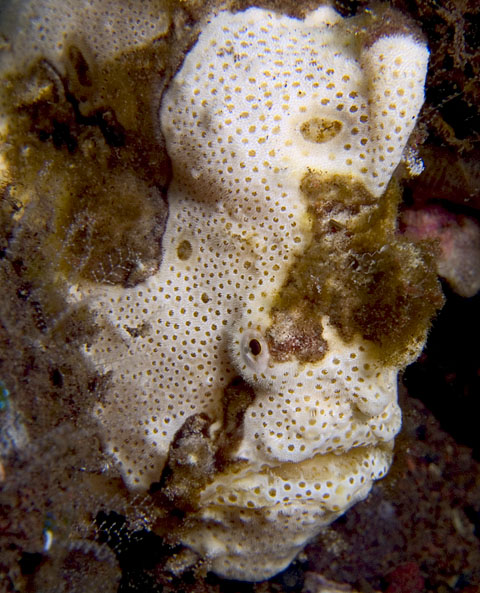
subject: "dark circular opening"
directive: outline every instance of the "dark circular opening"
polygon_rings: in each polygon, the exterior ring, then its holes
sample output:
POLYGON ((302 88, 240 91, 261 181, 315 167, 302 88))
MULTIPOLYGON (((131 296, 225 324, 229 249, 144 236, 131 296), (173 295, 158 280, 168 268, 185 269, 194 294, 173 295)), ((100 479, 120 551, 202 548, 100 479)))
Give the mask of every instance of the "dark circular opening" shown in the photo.
POLYGON ((256 339, 252 339, 249 343, 249 347, 251 352, 254 356, 256 356, 260 354, 262 349, 260 342, 256 339))
POLYGON ((177 255, 180 260, 184 261, 190 258, 191 255, 193 250, 190 242, 186 240, 182 240, 177 247, 177 255))

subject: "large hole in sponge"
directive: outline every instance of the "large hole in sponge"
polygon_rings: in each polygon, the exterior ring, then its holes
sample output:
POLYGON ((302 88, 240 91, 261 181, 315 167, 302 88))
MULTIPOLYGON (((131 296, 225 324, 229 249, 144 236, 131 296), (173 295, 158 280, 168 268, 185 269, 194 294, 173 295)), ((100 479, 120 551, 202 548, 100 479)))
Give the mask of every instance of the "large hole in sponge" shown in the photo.
POLYGON ((177 255, 179 259, 183 261, 187 260, 191 257, 193 249, 191 243, 187 240, 183 240, 178 244, 177 249, 177 255))
POLYGON ((343 126, 341 121, 315 117, 303 123, 300 127, 300 131, 304 138, 308 141, 321 144, 329 141, 339 134, 343 126))

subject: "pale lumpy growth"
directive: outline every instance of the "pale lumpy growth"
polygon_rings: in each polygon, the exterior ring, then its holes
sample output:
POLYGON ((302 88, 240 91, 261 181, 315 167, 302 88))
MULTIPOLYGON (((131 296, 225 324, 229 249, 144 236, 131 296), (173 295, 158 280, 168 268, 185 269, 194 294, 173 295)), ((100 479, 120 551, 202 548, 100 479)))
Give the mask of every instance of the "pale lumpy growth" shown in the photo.
POLYGON ((411 37, 398 35, 379 39, 370 47, 356 54, 356 39, 329 7, 321 7, 304 22, 256 9, 233 15, 224 13, 216 17, 201 36, 174 80, 162 107, 162 125, 177 174, 176 181, 196 199, 220 198, 236 215, 248 209, 241 194, 260 192, 263 211, 268 193, 260 182, 265 175, 271 187, 289 181, 298 194, 298 185, 307 168, 357 177, 376 197, 381 195, 398 163, 423 101, 423 91, 428 55, 426 47, 411 37), (212 176, 217 178, 216 192, 209 184, 212 176))
POLYGON ((267 369, 259 374, 257 399, 247 410, 244 421, 244 436, 238 451, 239 457, 263 463, 304 461, 319 453, 343 452, 358 447, 391 441, 400 428, 400 414, 396 399, 396 370, 377 364, 368 351, 368 346, 357 343, 344 344, 327 325, 323 332, 329 346, 328 352, 318 364, 306 365, 298 362, 276 363, 271 362, 267 369))
POLYGON ((347 456, 328 454, 315 456, 301 463, 285 464, 275 467, 264 466, 256 472, 247 467, 235 469, 219 476, 203 493, 204 510, 189 524, 189 530, 184 533, 184 541, 210 560, 214 571, 228 578, 247 580, 260 580, 283 570, 311 537, 319 532, 320 528, 332 522, 349 507, 366 497, 374 480, 383 477, 389 469, 392 453, 392 442, 382 446, 352 449, 347 456))
MULTIPOLYGON (((367 494, 373 482, 388 472, 394 437, 401 425, 396 383, 398 369, 409 361, 384 362, 377 347, 358 334, 347 341, 326 313, 311 322, 294 301, 288 311, 276 309, 289 275, 306 250, 316 252, 312 216, 321 211, 321 195, 313 207, 300 187, 307 174, 325 183, 337 179, 328 198, 339 213, 337 225, 342 228, 363 211, 363 204, 342 204, 342 185, 362 184, 369 208, 380 200, 399 161, 422 103, 428 53, 425 45, 409 35, 379 36, 369 47, 363 47, 356 28, 330 8, 322 7, 302 21, 254 8, 238 14, 220 13, 206 26, 164 95, 160 111, 161 124, 174 171, 168 195, 169 217, 163 240, 163 259, 158 273, 134 288, 78 286, 79 298, 88 296, 100 330, 87 353, 102 372, 111 374, 109 386, 95 413, 105 434, 105 441, 130 488, 146 489, 160 478, 173 438, 191 415, 205 413, 212 422, 211 438, 220 440, 228 412, 225 408, 227 386, 239 377, 253 394, 235 418, 242 421, 228 450, 228 458, 194 494, 198 504, 181 531, 181 541, 205 557, 217 573, 234 579, 261 580, 284 568, 312 535, 367 494)), ((418 339, 409 351, 418 352, 418 339)))
POLYGON ((63 70, 62 55, 72 42, 79 43, 85 38, 94 58, 102 60, 125 51, 141 48, 167 32, 169 24, 167 8, 162 0, 146 0, 128 3, 128 8, 115 0, 85 0, 81 2, 74 0, 17 0, 2 3, 0 29, 9 38, 12 31, 15 31, 15 40, 8 52, 2 52, 0 63, 11 61, 14 67, 36 56, 46 59, 60 69, 63 70))

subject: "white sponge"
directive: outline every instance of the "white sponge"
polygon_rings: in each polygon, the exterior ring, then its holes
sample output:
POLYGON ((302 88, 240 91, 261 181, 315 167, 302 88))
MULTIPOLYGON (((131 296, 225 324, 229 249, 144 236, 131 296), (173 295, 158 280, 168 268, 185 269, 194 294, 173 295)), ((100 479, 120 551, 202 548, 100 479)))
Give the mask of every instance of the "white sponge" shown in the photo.
MULTIPOLYGON (((230 446, 231 462, 194 496, 200 505, 182 530, 182 541, 209 559, 217 573, 237 579, 263 580, 284 567, 307 540, 369 491, 373 481, 387 473, 394 437, 401 425, 396 397, 396 378, 399 367, 386 365, 369 342, 357 335, 347 343, 334 328, 326 313, 312 334, 318 345, 318 357, 300 359, 293 347, 300 339, 293 324, 281 324, 273 306, 298 258, 316 240, 307 198, 301 189, 302 179, 312 171, 324 180, 335 178, 334 188, 362 186, 370 208, 381 197, 400 158, 422 103, 428 52, 424 44, 407 35, 378 36, 371 47, 362 47, 356 30, 330 8, 322 7, 302 21, 255 8, 237 14, 221 13, 206 26, 163 98, 159 117, 174 171, 168 195, 169 216, 163 240, 163 259, 158 273, 134 288, 78 286, 77 298, 88 298, 100 329, 87 354, 102 373, 110 373, 110 385, 95 411, 107 444, 130 488, 144 489, 159 479, 175 434, 192 414, 205 413, 219 427, 223 424, 225 387, 238 375, 255 392, 253 402, 245 409, 239 440, 230 446), (281 358, 272 351, 272 335, 293 348, 281 358)), ((343 223, 355 209, 350 205, 342 210, 343 223)))

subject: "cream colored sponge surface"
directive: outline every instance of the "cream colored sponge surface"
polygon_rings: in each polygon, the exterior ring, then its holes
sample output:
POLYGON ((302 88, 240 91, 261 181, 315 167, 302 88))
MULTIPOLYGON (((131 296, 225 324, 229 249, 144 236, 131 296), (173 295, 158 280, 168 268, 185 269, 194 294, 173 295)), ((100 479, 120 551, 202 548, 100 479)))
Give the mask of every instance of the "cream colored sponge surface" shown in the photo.
MULTIPOLYGON (((376 196, 382 195, 398 162, 424 99, 423 88, 428 58, 428 48, 410 36, 398 35, 378 38, 370 47, 359 47, 354 33, 330 7, 320 7, 303 22, 255 8, 233 15, 223 12, 208 25, 173 81, 162 107, 162 125, 175 169, 183 177, 182 186, 195 198, 232 201, 246 183, 253 192, 266 173, 271 183, 288 180, 296 188, 307 168, 355 176, 376 196), (216 179, 215 194, 210 182, 212 176, 216 179)), ((237 200, 237 211, 242 210, 241 200, 237 200)))
MULTIPOLYGON (((407 358, 386 360, 364 334, 348 335, 330 319, 327 309, 308 318, 304 311, 303 284, 294 285, 298 297, 287 306, 279 300, 286 287, 292 291, 292 270, 319 242, 341 251, 340 236, 353 236, 358 220, 383 204, 385 190, 399 162, 423 101, 428 50, 413 34, 377 34, 362 42, 357 25, 322 6, 303 21, 255 8, 236 14, 222 12, 206 25, 163 98, 159 117, 174 171, 168 194, 169 216, 163 240, 163 259, 157 274, 133 288, 85 285, 76 287, 76 298, 87 299, 100 329, 86 353, 101 372, 109 375, 109 384, 94 411, 109 449, 130 489, 146 489, 161 478, 174 439, 188 418, 203 413, 210 423, 207 438, 223 462, 189 493, 195 504, 179 534, 181 541, 207 559, 216 573, 235 579, 262 580, 284 568, 312 536, 368 493, 373 482, 388 472, 394 437, 402 424, 397 399, 397 373, 423 345, 414 339, 407 358), (307 175, 325 188, 331 179, 335 181, 326 194, 316 192, 314 205, 303 183, 307 175), (314 232, 320 211, 336 212, 332 231, 314 232), (236 384, 244 404, 226 396, 236 384)), ((201 456, 188 453, 186 465, 201 465, 201 456)), ((385 213, 394 227, 395 212, 386 208, 385 213)))

